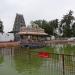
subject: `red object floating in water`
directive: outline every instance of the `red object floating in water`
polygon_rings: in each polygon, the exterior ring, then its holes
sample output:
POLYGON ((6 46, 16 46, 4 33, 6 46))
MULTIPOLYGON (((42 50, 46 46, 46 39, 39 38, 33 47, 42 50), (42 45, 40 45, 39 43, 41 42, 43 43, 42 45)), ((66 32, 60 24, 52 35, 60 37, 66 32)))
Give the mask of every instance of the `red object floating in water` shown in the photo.
POLYGON ((39 52, 38 56, 42 58, 48 58, 49 57, 49 53, 47 52, 39 52))

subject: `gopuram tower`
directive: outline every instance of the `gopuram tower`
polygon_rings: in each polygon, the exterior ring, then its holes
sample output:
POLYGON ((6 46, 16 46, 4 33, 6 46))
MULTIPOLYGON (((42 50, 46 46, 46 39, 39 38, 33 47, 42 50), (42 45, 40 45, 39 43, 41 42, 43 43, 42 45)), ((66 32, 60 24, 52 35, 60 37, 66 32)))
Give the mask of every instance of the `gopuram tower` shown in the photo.
POLYGON ((25 23, 23 15, 19 14, 16 14, 16 16, 13 29, 15 39, 13 40, 18 41, 20 40, 20 37, 17 33, 21 30, 19 29, 23 26, 26 26, 25 23))

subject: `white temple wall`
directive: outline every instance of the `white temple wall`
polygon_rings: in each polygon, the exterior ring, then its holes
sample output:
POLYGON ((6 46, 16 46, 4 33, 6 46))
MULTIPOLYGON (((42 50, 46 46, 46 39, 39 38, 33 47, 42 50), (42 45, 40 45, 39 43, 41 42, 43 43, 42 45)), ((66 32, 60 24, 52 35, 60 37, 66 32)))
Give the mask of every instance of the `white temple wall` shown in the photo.
POLYGON ((14 41, 14 34, 12 33, 0 33, 0 42, 10 41, 14 41))

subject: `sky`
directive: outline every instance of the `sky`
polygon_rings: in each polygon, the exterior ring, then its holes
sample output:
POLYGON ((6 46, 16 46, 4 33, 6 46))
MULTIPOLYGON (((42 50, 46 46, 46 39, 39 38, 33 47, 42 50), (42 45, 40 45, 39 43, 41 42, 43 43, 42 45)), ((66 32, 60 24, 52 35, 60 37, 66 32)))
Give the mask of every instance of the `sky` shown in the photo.
POLYGON ((0 0, 0 20, 3 21, 4 31, 7 32, 11 31, 13 27, 16 14, 16 13, 21 14, 23 14, 25 21, 26 25, 29 25, 30 23, 30 21, 35 20, 44 19, 48 21, 58 18, 59 19, 61 19, 63 16, 64 15, 70 11, 68 10, 72 10, 74 13, 73 15, 75 16, 75 0, 0 0))

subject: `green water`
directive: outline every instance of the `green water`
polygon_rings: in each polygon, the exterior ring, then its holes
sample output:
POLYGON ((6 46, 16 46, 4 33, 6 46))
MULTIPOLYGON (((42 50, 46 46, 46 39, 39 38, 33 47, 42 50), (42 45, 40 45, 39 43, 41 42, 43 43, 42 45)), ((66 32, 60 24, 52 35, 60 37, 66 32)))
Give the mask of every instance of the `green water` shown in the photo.
POLYGON ((0 51, 0 75, 63 75, 63 68, 62 55, 58 55, 63 53, 66 54, 68 54, 71 56, 67 56, 65 55, 64 58, 65 62, 64 60, 65 68, 64 66, 65 70, 64 68, 65 75, 75 75, 75 57, 73 56, 70 55, 73 55, 75 54, 75 45, 51 45, 50 47, 46 47, 38 49, 33 49, 17 48, 1 48, 0 51), (38 56, 38 52, 41 52, 42 51, 50 53, 57 53, 55 54, 49 54, 49 58, 42 58, 38 56))

